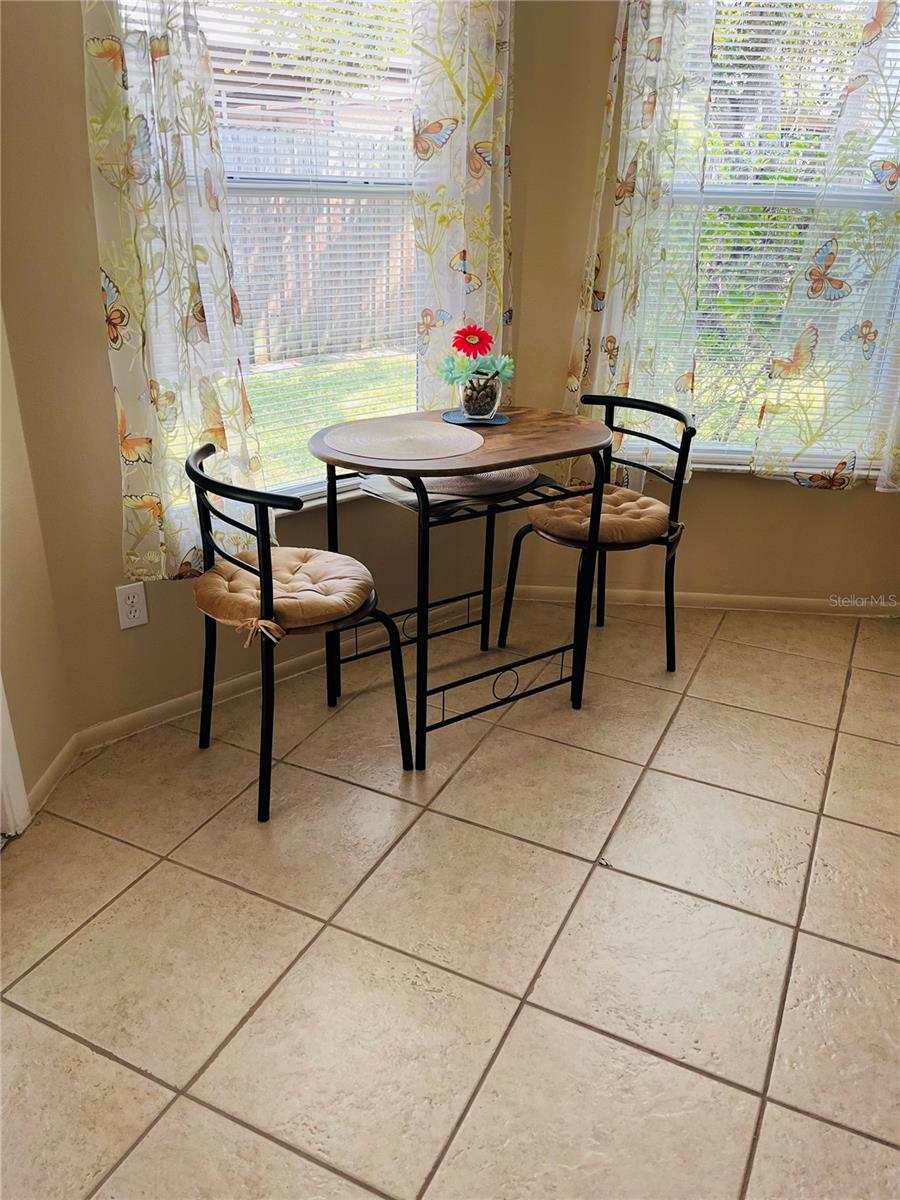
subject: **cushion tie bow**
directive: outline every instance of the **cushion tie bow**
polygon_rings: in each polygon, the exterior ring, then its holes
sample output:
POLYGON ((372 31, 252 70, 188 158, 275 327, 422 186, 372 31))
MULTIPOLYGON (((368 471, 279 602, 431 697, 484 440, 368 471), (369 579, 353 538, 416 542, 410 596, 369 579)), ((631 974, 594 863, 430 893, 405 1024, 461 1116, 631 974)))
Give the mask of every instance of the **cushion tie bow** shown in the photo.
POLYGON ((247 632, 247 637, 243 648, 249 648, 256 636, 260 634, 268 638, 276 645, 284 636, 286 631, 274 621, 258 618, 247 618, 237 624, 236 629, 238 633, 247 632))

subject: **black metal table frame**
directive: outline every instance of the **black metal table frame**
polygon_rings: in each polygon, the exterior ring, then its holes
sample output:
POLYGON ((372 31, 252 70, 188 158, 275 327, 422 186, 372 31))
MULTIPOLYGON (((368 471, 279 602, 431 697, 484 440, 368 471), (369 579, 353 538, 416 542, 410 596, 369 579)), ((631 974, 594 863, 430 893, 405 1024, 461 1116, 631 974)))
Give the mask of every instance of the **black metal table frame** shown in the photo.
MULTIPOLYGON (((418 531, 416 605, 388 614, 401 622, 401 644, 416 645, 415 730, 415 768, 422 771, 426 765, 426 739, 429 732, 570 682, 572 708, 579 709, 582 703, 595 563, 599 553, 600 516, 607 465, 603 449, 589 452, 594 468, 594 482, 588 486, 569 488, 543 475, 527 487, 501 497, 475 498, 470 502, 433 504, 420 476, 408 478, 415 493, 418 531), (428 640, 477 626, 481 629, 480 650, 489 650, 495 527, 497 515, 588 493, 592 497, 588 536, 580 555, 577 573, 572 641, 504 664, 432 687, 428 687, 428 640), (485 524, 482 588, 433 601, 430 597, 430 571, 431 529, 484 518, 485 524), (493 701, 446 717, 444 702, 447 692, 495 675, 493 701), (560 655, 560 677, 520 691, 518 668, 560 655), (429 630, 430 611, 466 601, 466 620, 452 626, 429 630), (499 677, 510 672, 515 676, 512 690, 502 698, 496 694, 499 677), (428 706, 438 694, 442 696, 441 719, 428 723, 428 706), (470 605, 473 598, 481 597, 481 615, 472 619, 470 605), (416 615, 415 635, 407 634, 406 625, 411 616, 416 615), (572 650, 571 671, 565 674, 565 654, 572 650)), ((326 634, 326 681, 328 706, 335 707, 341 694, 341 665, 387 651, 387 645, 359 651, 358 631, 354 654, 342 654, 339 633, 326 634)), ((327 464, 326 498, 328 550, 339 551, 337 467, 327 464)), ((358 471, 347 471, 340 476, 341 480, 360 476, 358 471)), ((356 630, 372 623, 365 621, 356 630)))

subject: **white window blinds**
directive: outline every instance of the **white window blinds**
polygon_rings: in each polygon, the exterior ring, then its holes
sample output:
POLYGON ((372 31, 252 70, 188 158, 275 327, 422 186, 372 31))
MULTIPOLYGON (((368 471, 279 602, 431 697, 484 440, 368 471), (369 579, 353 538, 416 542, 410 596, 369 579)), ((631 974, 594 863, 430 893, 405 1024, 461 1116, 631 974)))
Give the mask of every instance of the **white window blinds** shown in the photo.
POLYGON ((236 289, 242 306, 246 382, 264 458, 267 486, 282 490, 312 485, 322 479, 323 467, 307 453, 306 442, 317 429, 340 420, 407 411, 416 407, 414 271, 410 198, 412 187, 412 90, 409 0, 307 0, 301 2, 210 0, 199 12, 208 43, 226 178, 236 289))
MULTIPOLYGON (((900 87, 900 47, 895 30, 883 30, 876 44, 880 60, 878 74, 856 75, 864 31, 876 8, 874 0, 688 0, 687 75, 709 76, 710 29, 714 29, 704 179, 675 177, 675 216, 669 231, 671 262, 687 257, 699 215, 698 303, 695 407, 699 434, 695 458, 724 465, 746 463, 767 413, 795 402, 810 409, 810 443, 791 465, 812 468, 834 465, 832 450, 812 441, 817 421, 827 426, 827 394, 855 395, 842 409, 840 435, 825 444, 873 445, 888 426, 900 387, 900 356, 895 345, 879 355, 876 370, 867 373, 848 332, 876 313, 883 346, 899 311, 900 275, 896 236, 891 267, 872 274, 866 251, 890 259, 883 237, 876 250, 873 217, 897 211, 899 192, 878 182, 870 163, 900 159, 896 96, 900 87), (820 295, 805 299, 815 250, 834 239, 841 248, 831 274, 851 281, 857 294, 839 303, 824 303, 820 295), (806 320, 815 325, 817 345, 813 368, 793 379, 771 375, 773 359, 789 360, 806 320), (888 103, 872 103, 876 88, 888 103)), ((661 330, 659 352, 683 358, 683 350, 661 330)), ((700 110, 686 116, 697 128, 704 120, 700 110)))

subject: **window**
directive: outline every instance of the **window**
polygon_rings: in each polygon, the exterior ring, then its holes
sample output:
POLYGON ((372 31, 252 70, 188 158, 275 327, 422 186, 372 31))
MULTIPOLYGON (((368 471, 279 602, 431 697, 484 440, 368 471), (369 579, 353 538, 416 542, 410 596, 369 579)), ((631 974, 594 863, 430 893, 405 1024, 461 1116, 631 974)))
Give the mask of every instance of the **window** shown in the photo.
MULTIPOLYGON (((861 34, 874 9, 874 0, 689 0, 686 74, 709 76, 710 31, 713 35, 706 163, 703 181, 676 176, 673 191, 675 211, 670 231, 670 261, 692 242, 699 225, 698 302, 695 409, 699 425, 695 459, 729 466, 747 463, 765 402, 784 402, 789 386, 809 392, 822 382, 808 377, 792 385, 772 382, 768 369, 773 357, 791 353, 781 321, 789 304, 792 315, 816 321, 820 346, 838 347, 848 322, 846 306, 812 301, 807 314, 802 306, 807 284, 798 289, 797 273, 807 265, 810 234, 823 226, 820 205, 829 208, 842 246, 864 247, 872 219, 896 210, 898 192, 879 185, 870 170, 870 161, 898 159, 896 115, 877 128, 863 101, 862 83, 896 97, 900 82, 900 47, 896 38, 882 34, 882 79, 853 77, 861 34), (840 119, 855 121, 861 153, 842 140, 843 160, 835 159, 833 141, 840 119)), ((863 429, 887 429, 900 387, 900 356, 885 351, 860 392, 858 410, 843 417, 847 445, 864 442, 863 429)), ((879 313, 883 332, 897 318, 900 281, 895 232, 893 269, 880 272, 868 288, 866 306, 879 313)), ((866 250, 855 250, 836 260, 835 273, 865 284, 866 250)), ((834 355, 829 388, 841 373, 855 370, 850 352, 834 355)), ((830 467, 811 450, 795 465, 830 467)), ((680 349, 661 335, 661 353, 676 355, 680 349)), ((702 123, 702 112, 688 113, 688 122, 702 123)), ((862 387, 848 378, 847 387, 862 387)))
POLYGON ((215 82, 215 103, 225 169, 236 288, 242 306, 245 380, 260 440, 268 487, 287 491, 319 483, 323 468, 305 449, 316 429, 339 420, 407 411, 416 408, 414 249, 411 219, 412 163, 412 84, 409 0, 311 0, 302 4, 254 0, 238 5, 228 0, 212 0, 200 11, 215 82))

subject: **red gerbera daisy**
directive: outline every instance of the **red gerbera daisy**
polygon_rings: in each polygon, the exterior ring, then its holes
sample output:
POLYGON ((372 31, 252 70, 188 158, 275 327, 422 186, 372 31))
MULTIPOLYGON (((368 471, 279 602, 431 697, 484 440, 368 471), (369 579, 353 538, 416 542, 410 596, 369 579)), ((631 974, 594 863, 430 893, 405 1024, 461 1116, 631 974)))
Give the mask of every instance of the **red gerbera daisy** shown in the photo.
POLYGON ((493 336, 484 329, 474 324, 470 324, 457 330, 453 335, 452 344, 453 348, 472 358, 488 354, 493 344, 493 336))

